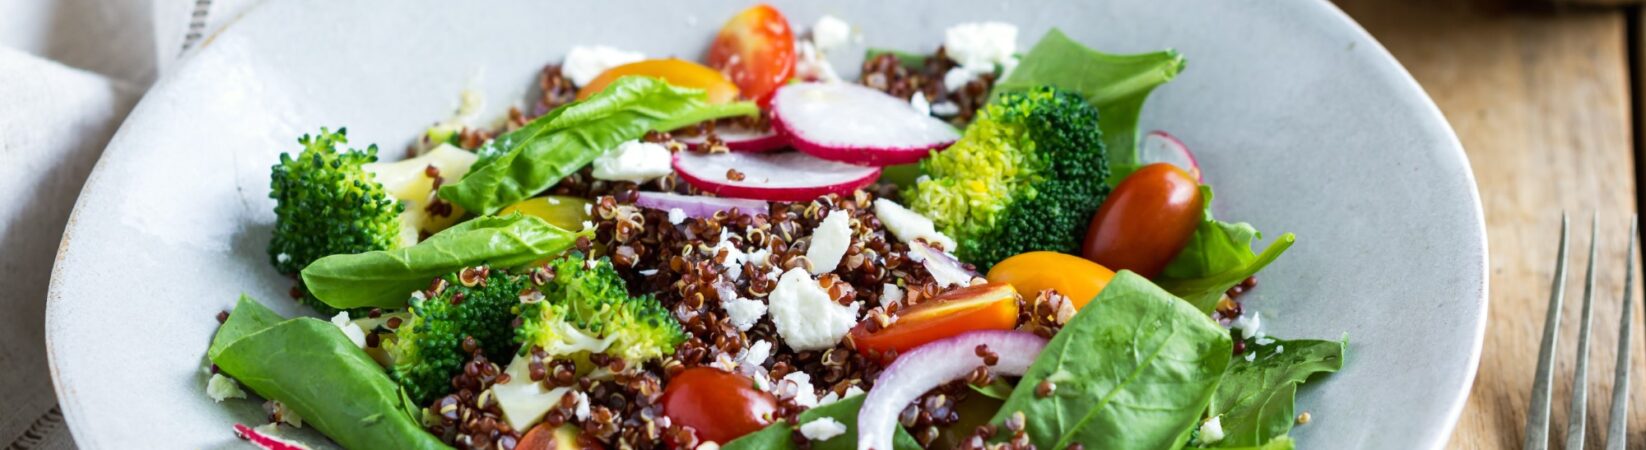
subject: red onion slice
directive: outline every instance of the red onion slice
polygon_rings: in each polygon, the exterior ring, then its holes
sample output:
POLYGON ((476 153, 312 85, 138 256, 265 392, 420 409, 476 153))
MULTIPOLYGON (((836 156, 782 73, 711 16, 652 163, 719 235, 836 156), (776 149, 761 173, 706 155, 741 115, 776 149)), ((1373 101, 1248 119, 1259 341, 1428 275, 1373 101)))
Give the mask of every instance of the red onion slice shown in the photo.
MULTIPOLYGON (((729 150, 740 152, 763 152, 781 149, 789 145, 788 139, 774 129, 758 130, 729 130, 716 130, 716 136, 721 139, 729 150)), ((675 139, 687 145, 691 150, 699 150, 706 141, 706 134, 697 136, 680 136, 675 139)))
POLYGON ((767 214, 769 210, 769 203, 759 200, 701 196, 694 196, 657 192, 638 192, 635 201, 636 206, 669 212, 676 208, 682 210, 688 218, 710 218, 720 211, 728 211, 735 209, 747 215, 767 214))
POLYGON ((968 268, 960 261, 950 254, 932 247, 920 240, 910 244, 909 256, 914 260, 921 263, 942 287, 961 286, 968 286, 972 279, 980 275, 968 268))
POLYGON ((1197 159, 1184 143, 1164 131, 1156 130, 1148 133, 1141 139, 1138 148, 1138 157, 1140 162, 1144 164, 1161 163, 1169 163, 1186 171, 1198 181, 1204 181, 1197 159))
POLYGON ((308 446, 300 443, 265 434, 252 427, 239 423, 232 425, 235 433, 242 438, 264 450, 311 450, 308 446))
POLYGON ((977 355, 977 346, 985 346, 1000 358, 996 365, 988 367, 992 375, 1021 376, 1029 367, 1048 341, 1030 332, 1012 331, 976 331, 928 343, 901 355, 878 376, 872 389, 868 392, 858 416, 858 450, 892 450, 899 415, 908 404, 932 389, 954 380, 964 378, 984 362, 977 355))

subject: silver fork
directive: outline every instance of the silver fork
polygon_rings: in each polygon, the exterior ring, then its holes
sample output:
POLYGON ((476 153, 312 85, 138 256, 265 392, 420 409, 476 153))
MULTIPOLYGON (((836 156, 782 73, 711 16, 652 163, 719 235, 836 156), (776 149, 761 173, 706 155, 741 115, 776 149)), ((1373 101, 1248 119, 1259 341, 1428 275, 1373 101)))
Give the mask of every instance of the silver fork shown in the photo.
MULTIPOLYGON (((1529 450, 1547 449, 1551 395, 1550 387, 1566 277, 1569 220, 1563 214, 1558 260, 1545 322, 1523 447, 1529 450)), ((1634 250, 1638 226, 1638 216, 1631 220, 1620 326, 1606 449, 1623 450, 1626 444, 1626 428, 1629 376, 1630 343, 1632 330, 1634 250)), ((1591 237, 1578 344, 1568 419, 1565 449, 1583 449, 1587 405, 1587 370, 1595 279, 1595 265, 1598 236, 1598 212, 1592 220, 1591 237)))

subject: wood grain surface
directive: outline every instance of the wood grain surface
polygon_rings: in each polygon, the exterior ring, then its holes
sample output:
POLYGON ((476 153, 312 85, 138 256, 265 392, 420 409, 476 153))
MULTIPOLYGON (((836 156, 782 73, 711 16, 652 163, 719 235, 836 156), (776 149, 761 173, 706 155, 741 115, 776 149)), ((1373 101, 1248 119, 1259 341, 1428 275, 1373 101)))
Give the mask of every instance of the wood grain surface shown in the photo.
MULTIPOLYGON (((1507 10, 1456 1, 1344 0, 1337 3, 1385 45, 1406 66, 1438 104, 1460 136, 1468 154, 1482 197, 1488 229, 1491 273, 1489 317, 1481 363, 1473 391, 1448 447, 1462 449, 1520 449, 1556 251, 1561 211, 1572 214, 1572 247, 1550 429, 1556 442, 1563 442, 1582 296, 1582 281, 1592 211, 1600 214, 1600 252, 1588 388, 1590 392, 1586 449, 1602 448, 1608 416, 1624 269, 1627 220, 1636 209, 1626 9, 1597 9, 1531 12, 1507 10)), ((1630 448, 1646 448, 1646 396, 1631 395, 1630 448)), ((1637 308, 1632 364, 1634 393, 1646 390, 1641 324, 1637 308)))

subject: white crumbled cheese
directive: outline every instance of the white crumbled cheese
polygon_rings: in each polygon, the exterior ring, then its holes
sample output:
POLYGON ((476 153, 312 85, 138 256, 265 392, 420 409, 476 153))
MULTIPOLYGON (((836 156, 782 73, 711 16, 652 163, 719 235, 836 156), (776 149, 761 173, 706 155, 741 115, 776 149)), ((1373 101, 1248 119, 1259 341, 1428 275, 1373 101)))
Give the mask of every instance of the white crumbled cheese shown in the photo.
POLYGON ((715 246, 710 250, 710 254, 717 255, 724 249, 726 256, 720 265, 722 266, 723 272, 733 280, 737 280, 741 279, 743 263, 746 261, 746 254, 736 246, 735 242, 731 239, 731 235, 728 228, 723 227, 718 241, 715 246))
POLYGON ((796 267, 784 273, 769 296, 770 303, 768 308, 776 329, 790 347, 798 351, 827 349, 836 345, 856 323, 860 304, 855 302, 850 305, 840 305, 802 268, 796 267))
POLYGON ((288 254, 283 252, 276 255, 276 261, 282 264, 288 263, 291 259, 291 256, 288 254))
POLYGON ((809 40, 798 40, 796 47, 795 77, 804 80, 811 80, 828 82, 841 80, 838 74, 823 53, 809 40))
POLYGON ((1251 362, 1255 360, 1256 356, 1256 351, 1249 351, 1245 353, 1244 358, 1247 362, 1251 362))
POLYGON ((848 23, 834 16, 826 14, 819 18, 812 28, 811 37, 817 49, 821 52, 828 52, 847 44, 850 39, 851 27, 848 23))
POLYGON ((826 417, 822 417, 806 423, 800 426, 801 434, 808 439, 815 441, 825 441, 844 434, 847 429, 843 424, 832 418, 826 417))
POLYGON ((860 395, 865 393, 865 391, 859 387, 855 385, 848 387, 845 392, 842 398, 850 398, 855 396, 860 395))
POLYGON ((595 224, 591 221, 587 221, 587 220, 582 222, 582 230, 591 230, 595 228, 595 224))
POLYGON ((890 230, 900 241, 911 243, 918 239, 923 239, 929 242, 940 244, 948 251, 954 251, 957 247, 956 242, 951 238, 936 230, 934 222, 930 219, 920 214, 906 208, 893 201, 881 198, 874 201, 874 213, 886 229, 890 230))
POLYGON ((839 401, 840 397, 832 391, 828 391, 825 395, 819 398, 817 406, 823 406, 839 401))
POLYGON ((941 117, 951 117, 957 115, 959 112, 959 106, 953 102, 944 100, 930 106, 930 110, 932 114, 941 117))
POLYGON ((271 400, 264 402, 263 407, 273 422, 288 424, 298 428, 303 428, 303 419, 293 410, 283 403, 278 401, 271 400))
POLYGON ((1284 345, 1277 345, 1275 349, 1275 354, 1279 354, 1284 352, 1284 345))
POLYGON ((643 53, 627 51, 611 47, 610 46, 576 46, 571 49, 563 60, 561 67, 562 73, 578 86, 585 86, 602 73, 614 67, 643 60, 647 57, 643 53))
POLYGON ((975 78, 979 74, 962 66, 956 66, 947 71, 944 75, 943 80, 944 86, 947 91, 952 93, 958 91, 975 78))
POLYGON ((1264 337, 1258 338, 1253 341, 1260 346, 1265 346, 1273 343, 1276 341, 1272 338, 1268 337, 1264 337))
POLYGON ((883 283, 883 291, 880 297, 880 305, 883 307, 888 307, 893 304, 897 304, 901 305, 905 295, 904 290, 894 284, 888 283, 883 283))
POLYGON ((1230 328, 1236 328, 1242 330, 1243 336, 1250 338, 1263 339, 1266 335, 1262 330, 1261 312, 1254 311, 1249 314, 1244 314, 1230 323, 1230 328))
POLYGON ((654 275, 659 272, 657 269, 648 269, 642 270, 636 272, 643 276, 650 276, 654 275))
POLYGON ((767 248, 761 247, 752 252, 747 253, 745 257, 746 261, 752 262, 754 267, 760 268, 768 265, 768 260, 770 252, 767 248))
POLYGON ((821 274, 831 272, 839 265, 852 239, 852 232, 850 227, 848 214, 843 211, 836 211, 827 216, 813 231, 812 240, 806 254, 807 259, 813 264, 811 270, 812 274, 821 274))
POLYGON ((1221 425, 1220 416, 1214 416, 1201 424, 1199 428, 1199 442, 1203 444, 1210 444, 1218 442, 1225 438, 1225 434, 1221 425))
POLYGON ((640 183, 667 175, 672 172, 672 154, 662 144, 632 140, 623 143, 598 157, 592 164, 593 170, 592 175, 597 179, 613 181, 627 181, 640 183))
POLYGON ((245 392, 241 389, 236 381, 220 373, 212 375, 207 384, 206 389, 208 396, 216 402, 221 402, 227 399, 234 398, 246 398, 245 392))
POLYGON ((910 100, 911 106, 923 115, 932 115, 931 104, 922 91, 916 91, 912 96, 910 100))
POLYGON ((770 341, 764 340, 759 340, 742 350, 737 358, 740 363, 758 366, 763 364, 769 358, 773 345, 770 341))
POLYGON ((341 311, 330 319, 331 323, 338 327, 348 339, 358 347, 362 349, 366 347, 366 339, 365 332, 357 325, 350 321, 347 311, 341 311))
POLYGON ((574 409, 574 414, 577 419, 581 421, 586 420, 590 417, 590 400, 586 393, 579 390, 576 394, 576 405, 574 409))
POLYGON ((687 217, 686 213, 680 208, 671 208, 668 212, 668 219, 671 224, 679 225, 684 222, 687 217))
POLYGON ((950 27, 945 31, 944 48, 947 56, 973 71, 992 71, 997 64, 1003 64, 1014 57, 1018 32, 1016 25, 1000 22, 974 22, 960 24, 950 27))
POLYGON ((741 331, 749 331, 767 312, 767 305, 759 301, 738 297, 729 299, 722 297, 721 304, 726 312, 731 324, 741 331))
POLYGON ((785 398, 791 398, 795 404, 809 408, 818 406, 818 399, 815 388, 812 384, 809 374, 799 371, 795 371, 784 376, 780 382, 780 395, 785 398))
MULTIPOLYGON (((585 215, 592 215, 593 213, 592 211, 593 203, 585 203, 583 210, 584 210, 585 215)), ((552 197, 548 197, 552 200, 555 199, 552 197)))

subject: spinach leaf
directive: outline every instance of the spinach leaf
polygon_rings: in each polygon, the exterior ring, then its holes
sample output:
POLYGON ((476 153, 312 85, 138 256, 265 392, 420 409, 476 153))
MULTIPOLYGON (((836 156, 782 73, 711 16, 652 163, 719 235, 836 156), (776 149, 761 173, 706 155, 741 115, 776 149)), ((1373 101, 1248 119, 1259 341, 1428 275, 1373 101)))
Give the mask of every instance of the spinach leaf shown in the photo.
POLYGON ((225 347, 247 335, 261 331, 282 322, 285 318, 248 296, 242 293, 228 319, 219 328, 211 343, 207 353, 208 359, 215 360, 225 347))
MULTIPOLYGON (((865 398, 865 395, 856 395, 832 403, 807 410, 797 416, 797 423, 801 425, 820 418, 827 417, 838 421, 847 427, 847 432, 828 440, 811 442, 810 448, 817 450, 855 450, 857 433, 856 422, 857 415, 865 398)), ((754 433, 740 437, 720 447, 724 450, 787 450, 796 449, 792 436, 797 431, 786 423, 776 423, 754 433)), ((899 427, 894 438, 894 450, 918 450, 922 448, 906 431, 899 427)))
POLYGON ((484 263, 503 268, 515 267, 555 255, 574 245, 579 234, 558 228, 536 217, 516 213, 506 217, 486 216, 461 223, 434 235, 415 245, 391 250, 329 256, 316 261, 303 269, 301 275, 305 288, 314 296, 330 306, 341 309, 368 307, 397 308, 404 307, 410 293, 426 286, 434 278, 462 268, 484 263))
POLYGON ((975 393, 990 398, 1003 401, 1008 399, 1014 387, 1012 383, 1001 378, 997 378, 987 385, 983 386, 979 386, 968 383, 967 386, 975 393))
POLYGON ((1285 232, 1260 253, 1253 253, 1252 244, 1261 237, 1261 233, 1248 223, 1233 223, 1216 220, 1211 214, 1212 191, 1209 186, 1201 185, 1206 207, 1201 223, 1185 247, 1164 269, 1156 281, 1160 286, 1191 303, 1203 313, 1210 314, 1218 301, 1227 290, 1258 272, 1274 261, 1296 241, 1295 235, 1285 232))
POLYGON ((1182 447, 1206 409, 1231 358, 1232 344, 1229 333, 1211 319, 1135 273, 1123 270, 1048 343, 991 422, 999 425, 1018 410, 1024 413, 1028 435, 1038 448, 1061 449, 1078 442, 1089 448, 1116 449, 1162 449, 1182 447), (1053 394, 1042 399, 1035 391, 1044 380, 1056 386, 1053 394))
POLYGON ((1007 77, 994 87, 994 96, 1004 92, 1022 91, 1045 85, 1077 92, 1099 110, 1100 124, 1111 171, 1110 184, 1115 184, 1138 166, 1136 147, 1138 120, 1146 97, 1156 87, 1174 78, 1185 66, 1184 57, 1171 50, 1129 55, 1115 55, 1095 51, 1071 39, 1059 30, 1053 28, 1025 55, 1007 77))
POLYGON ((1279 436, 1261 445, 1252 446, 1230 447, 1217 447, 1226 450, 1295 450, 1295 443, 1289 436, 1279 436))
POLYGON ((1208 408, 1208 416, 1219 416, 1226 437, 1214 445, 1221 447, 1233 447, 1266 445, 1286 435, 1291 429, 1295 421, 1294 401, 1297 388, 1314 374, 1335 372, 1341 369, 1347 343, 1346 338, 1339 341, 1313 340, 1279 340, 1266 345, 1249 344, 1246 350, 1257 355, 1250 361, 1236 356, 1208 408))
POLYGON ((599 94, 564 106, 534 120, 526 126, 498 137, 479 150, 481 157, 463 178, 439 189, 438 196, 477 214, 491 214, 508 205, 541 193, 566 176, 586 166, 608 150, 624 142, 637 139, 650 130, 669 130, 713 119, 758 113, 758 107, 749 102, 715 105, 708 104, 703 90, 675 87, 655 78, 632 76, 618 79, 599 94))
POLYGON ((240 307, 248 304, 243 300, 229 320, 238 323, 220 338, 234 338, 221 347, 212 360, 222 371, 263 397, 281 402, 295 411, 309 424, 345 448, 450 449, 422 428, 413 414, 418 410, 406 400, 398 387, 372 358, 353 344, 334 324, 311 317, 287 320, 235 338, 232 334, 262 323, 240 307))

